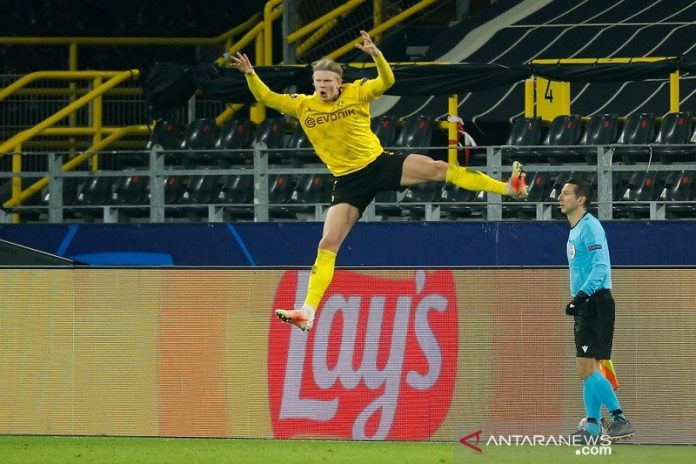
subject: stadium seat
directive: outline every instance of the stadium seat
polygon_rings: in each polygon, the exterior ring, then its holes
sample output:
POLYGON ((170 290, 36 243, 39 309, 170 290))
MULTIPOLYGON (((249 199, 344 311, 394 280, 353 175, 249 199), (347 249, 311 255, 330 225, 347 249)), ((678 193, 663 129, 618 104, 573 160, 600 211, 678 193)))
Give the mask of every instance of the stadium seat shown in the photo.
POLYGON ((333 178, 330 174, 309 174, 300 176, 292 193, 287 202, 297 204, 305 204, 326 203, 330 202, 330 196, 333 178))
MULTIPOLYGON (((63 180, 63 206, 71 206, 76 204, 80 193, 84 184, 83 183, 83 179, 78 177, 65 177, 63 180)), ((48 206, 50 199, 50 191, 49 187, 45 187, 41 193, 41 204, 48 206)))
POLYGON ((543 161, 536 149, 529 149, 524 147, 541 145, 542 133, 542 122, 540 118, 536 117, 530 118, 524 117, 518 119, 514 122, 509 135, 502 150, 502 158, 504 163, 509 163, 515 160, 525 163, 538 163, 543 161))
POLYGON ((614 144, 617 140, 619 130, 618 116, 615 114, 596 114, 591 117, 587 124, 579 143, 581 147, 576 147, 575 151, 583 157, 588 164, 597 164, 597 146, 604 146, 614 144))
POLYGON ((185 167, 192 168, 199 166, 207 166, 215 163, 215 155, 208 150, 213 149, 217 138, 217 129, 214 118, 203 118, 197 119, 188 124, 184 132, 182 141, 180 147, 183 151, 182 156, 182 160, 185 167))
POLYGON ((693 171, 673 171, 669 173, 666 179, 664 187, 658 198, 658 200, 667 202, 666 207, 667 218, 675 218, 696 217, 696 208, 692 205, 682 204, 684 203, 671 204, 668 202, 684 202, 695 199, 696 193, 696 189, 693 188, 693 171))
POLYGON ((287 200, 287 205, 286 209, 289 214, 297 213, 314 215, 317 204, 328 204, 331 200, 331 190, 333 183, 333 176, 326 174, 306 174, 298 177, 293 190, 290 196, 287 200))
POLYGON ((411 117, 405 120, 404 124, 395 141, 394 144, 398 151, 404 153, 411 153, 415 151, 421 154, 427 154, 429 151, 424 147, 430 147, 433 130, 433 120, 432 116, 426 115, 418 115, 420 116, 411 117))
POLYGON ((649 202, 656 200, 656 189, 657 175, 655 172, 643 171, 635 171, 631 176, 627 187, 619 199, 620 203, 614 205, 614 217, 619 218, 624 218, 637 219, 649 217, 649 202))
POLYGON ((551 164, 561 164, 571 162, 584 161, 575 150, 572 146, 577 145, 580 139, 582 130, 582 121, 579 115, 572 114, 570 115, 560 115, 555 117, 544 140, 543 145, 551 147, 564 147, 562 148, 552 148, 541 150, 540 155, 544 158, 548 159, 551 164))
POLYGON ((147 189, 149 181, 149 176, 133 175, 128 175, 126 176, 121 176, 116 183, 112 196, 112 203, 123 205, 137 205, 145 203, 147 199, 147 189))
POLYGON ((684 145, 689 144, 692 131, 692 112, 678 112, 676 113, 668 113, 663 119, 653 147, 653 154, 657 156, 662 163, 669 164, 675 161, 680 161, 693 160, 696 153, 696 147, 677 147, 669 145, 684 145))
MULTIPOLYGON (((181 164, 181 157, 175 153, 171 153, 171 150, 177 150, 180 146, 179 137, 181 130, 180 126, 176 123, 162 120, 156 122, 150 137, 146 145, 146 150, 150 151, 154 146, 159 145, 165 152, 165 163, 169 165, 174 165, 181 164)), ((140 167, 149 166, 149 152, 140 156, 135 155, 119 158, 119 164, 121 168, 140 167)))
POLYGON ((653 141, 655 134, 655 115, 651 113, 635 113, 627 117, 617 142, 618 145, 643 145, 643 147, 637 146, 619 146, 615 148, 614 156, 614 160, 620 159, 625 164, 634 164, 637 162, 647 162, 650 157, 650 151, 648 144, 653 141))
POLYGON ((227 204, 233 206, 225 207, 225 211, 228 211, 233 218, 238 219, 253 219, 254 215, 253 207, 254 195, 254 177, 251 175, 231 175, 224 178, 221 187, 213 201, 219 204, 227 204))
POLYGON ((298 124, 289 139, 285 147, 292 150, 280 153, 281 157, 281 161, 289 161, 293 166, 300 167, 307 163, 319 163, 320 161, 313 149, 312 145, 300 125, 298 124))
POLYGON ((402 210, 398 203, 398 196, 396 191, 380 191, 375 197, 375 214, 385 220, 392 218, 397 218, 402 216, 402 210))
POLYGON ((267 118, 260 124, 251 143, 252 148, 256 143, 264 143, 269 150, 268 161, 282 159, 284 153, 273 151, 273 149, 279 149, 284 147, 284 132, 286 123, 284 118, 279 117, 277 118, 267 118))
POLYGON ((242 204, 249 204, 253 203, 254 189, 254 179, 252 175, 231 175, 224 178, 221 187, 214 200, 217 203, 242 204))
POLYGON ((269 190, 268 194, 269 204, 269 217, 276 219, 296 219, 296 214, 285 206, 294 188, 292 175, 284 174, 274 174, 269 176, 269 190))
POLYGON ((405 192, 404 196, 401 202, 403 209, 408 212, 409 216, 414 219, 422 220, 425 215, 425 203, 429 203, 436 202, 441 195, 443 187, 442 182, 426 182, 421 184, 409 187, 405 192))
POLYGON ((250 152, 239 151, 250 148, 253 132, 253 124, 248 120, 230 119, 223 124, 219 131, 219 134, 213 147, 217 150, 223 150, 216 153, 216 158, 219 164, 224 167, 243 164, 251 161, 252 157, 250 152))
POLYGON ((465 217, 470 217, 472 214, 472 209, 470 205, 463 204, 473 202, 476 192, 471 191, 452 184, 445 184, 440 193, 440 195, 437 201, 441 204, 441 210, 448 218, 452 220, 465 217))
POLYGON ((195 175, 190 177, 181 195, 181 199, 177 202, 180 204, 187 205, 198 205, 212 203, 214 196, 219 190, 218 186, 219 176, 206 174, 207 175, 195 175))
POLYGON ((88 178, 84 186, 79 193, 75 204, 79 206, 101 206, 109 204, 112 200, 113 189, 115 181, 113 177, 95 176, 94 177, 88 178))
POLYGON ((181 176, 177 176, 171 175, 164 179, 164 201, 165 205, 170 205, 177 204, 180 200, 182 196, 184 190, 186 186, 185 178, 181 176))
POLYGON ((388 115, 384 115, 373 119, 371 123, 371 128, 373 132, 378 138, 383 148, 388 148, 393 147, 396 138, 397 124, 396 120, 392 117, 388 115))

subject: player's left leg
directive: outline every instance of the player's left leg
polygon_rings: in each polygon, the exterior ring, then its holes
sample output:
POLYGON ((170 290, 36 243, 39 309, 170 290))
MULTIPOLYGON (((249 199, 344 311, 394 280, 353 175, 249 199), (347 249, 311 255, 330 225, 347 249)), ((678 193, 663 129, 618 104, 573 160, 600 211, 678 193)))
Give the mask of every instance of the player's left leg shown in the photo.
POLYGON ((434 160, 428 156, 415 154, 408 154, 403 165, 401 186, 407 186, 416 185, 428 181, 444 181, 454 184, 471 191, 484 191, 519 198, 527 197, 527 190, 524 178, 525 176, 523 166, 518 162, 514 162, 510 179, 506 182, 499 181, 477 170, 449 164, 443 161, 434 160))
POLYGON ((295 325, 303 331, 310 331, 313 325, 315 313, 324 294, 333 279, 336 255, 347 235, 360 216, 358 208, 347 203, 341 203, 331 206, 327 212, 322 235, 318 248, 317 256, 311 271, 306 298, 303 306, 299 309, 276 309, 275 314, 282 321, 295 325))

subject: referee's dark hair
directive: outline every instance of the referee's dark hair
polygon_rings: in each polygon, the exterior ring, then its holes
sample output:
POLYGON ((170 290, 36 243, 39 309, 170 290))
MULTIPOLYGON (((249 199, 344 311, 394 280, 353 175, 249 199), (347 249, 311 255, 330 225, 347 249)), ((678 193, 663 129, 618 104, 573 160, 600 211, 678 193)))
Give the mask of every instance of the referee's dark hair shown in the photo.
POLYGON ((575 185, 575 193, 577 198, 584 196, 586 200, 584 206, 586 209, 589 208, 593 192, 592 188, 589 183, 582 179, 578 178, 572 178, 567 181, 568 185, 569 184, 575 185))

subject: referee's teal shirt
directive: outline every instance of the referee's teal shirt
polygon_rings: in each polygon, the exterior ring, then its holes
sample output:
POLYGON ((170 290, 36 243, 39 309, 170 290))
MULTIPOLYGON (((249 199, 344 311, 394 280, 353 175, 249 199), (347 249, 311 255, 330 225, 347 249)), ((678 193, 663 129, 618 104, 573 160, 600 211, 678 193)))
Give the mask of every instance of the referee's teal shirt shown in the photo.
POLYGON ((590 296, 599 290, 612 288, 611 267, 609 252, 605 232, 599 220, 587 212, 575 226, 571 228, 567 244, 567 255, 570 273, 570 288, 571 296, 575 296, 581 290, 590 296))

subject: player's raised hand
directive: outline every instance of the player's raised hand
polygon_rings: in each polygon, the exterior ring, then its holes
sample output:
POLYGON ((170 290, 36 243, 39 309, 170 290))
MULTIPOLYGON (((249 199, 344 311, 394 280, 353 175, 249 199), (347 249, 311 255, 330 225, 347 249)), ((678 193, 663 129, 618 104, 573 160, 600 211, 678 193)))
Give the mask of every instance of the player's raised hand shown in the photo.
POLYGON ((242 54, 241 52, 237 52, 236 55, 231 55, 229 59, 233 66, 240 70, 242 72, 246 74, 250 74, 254 72, 254 70, 250 60, 249 59, 246 54, 242 54))
POLYGON ((362 30, 361 29, 360 33, 363 40, 363 44, 356 43, 355 46, 362 51, 372 56, 374 56, 380 53, 379 49, 377 47, 371 39, 369 35, 366 31, 362 30))

